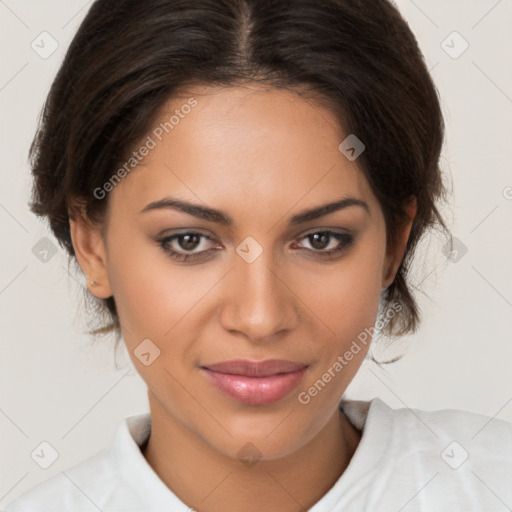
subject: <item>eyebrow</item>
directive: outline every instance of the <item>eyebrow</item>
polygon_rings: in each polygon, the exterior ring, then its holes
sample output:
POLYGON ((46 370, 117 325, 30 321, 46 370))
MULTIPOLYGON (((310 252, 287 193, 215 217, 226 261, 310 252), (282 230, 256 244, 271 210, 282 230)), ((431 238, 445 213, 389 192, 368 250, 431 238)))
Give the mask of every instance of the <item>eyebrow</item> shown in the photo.
MULTIPOLYGON (((223 225, 230 226, 234 224, 233 219, 227 214, 219 210, 202 206, 185 201, 170 197, 167 197, 150 203, 142 209, 140 213, 163 209, 175 209, 204 220, 209 221, 223 225)), ((361 207, 370 213, 369 205, 363 200, 353 197, 347 197, 340 200, 317 207, 303 211, 291 217, 289 221, 289 225, 295 225, 319 218, 326 215, 349 207, 356 206, 361 207)))

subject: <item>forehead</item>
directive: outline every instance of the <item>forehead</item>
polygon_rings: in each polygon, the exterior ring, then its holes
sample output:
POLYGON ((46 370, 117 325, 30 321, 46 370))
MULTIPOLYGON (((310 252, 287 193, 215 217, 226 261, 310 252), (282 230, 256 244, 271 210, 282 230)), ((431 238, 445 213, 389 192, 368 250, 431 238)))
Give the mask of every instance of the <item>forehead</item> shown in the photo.
POLYGON ((337 147, 346 136, 335 115, 314 101, 287 90, 252 86, 231 88, 197 87, 170 99, 162 109, 145 141, 150 149, 135 168, 113 191, 110 200, 140 206, 160 198, 166 194, 209 202, 215 198, 216 202, 249 207, 277 202, 288 207, 303 200, 310 204, 342 195, 357 195, 371 201, 371 193, 364 177, 356 162, 347 160, 337 147))

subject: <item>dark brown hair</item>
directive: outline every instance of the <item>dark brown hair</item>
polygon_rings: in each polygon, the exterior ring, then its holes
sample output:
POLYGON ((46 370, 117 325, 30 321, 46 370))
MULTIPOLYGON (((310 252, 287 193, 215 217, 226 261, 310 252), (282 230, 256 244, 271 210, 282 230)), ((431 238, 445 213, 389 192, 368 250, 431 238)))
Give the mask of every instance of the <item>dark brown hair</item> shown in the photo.
MULTIPOLYGON (((48 95, 30 152, 34 183, 31 211, 47 218, 57 239, 73 258, 74 251, 70 236, 69 217, 75 215, 75 205, 80 203, 89 219, 100 223, 108 200, 97 199, 92 191, 104 185, 148 131, 166 102, 190 85, 234 86, 250 81, 293 90, 306 89, 335 113, 345 134, 356 134, 366 148, 357 161, 379 202, 385 216, 388 242, 392 244, 404 218, 403 207, 413 195, 417 201, 417 211, 403 261, 393 282, 381 295, 382 311, 399 302, 403 309, 386 323, 383 332, 393 336, 415 331, 419 323, 419 309, 406 278, 417 243, 429 227, 447 228, 435 204, 446 195, 438 164, 444 136, 444 125, 437 92, 411 30, 393 4, 384 0, 95 0, 75 36, 48 95)), ((111 323, 94 332, 121 332, 113 296, 97 303, 111 323)))

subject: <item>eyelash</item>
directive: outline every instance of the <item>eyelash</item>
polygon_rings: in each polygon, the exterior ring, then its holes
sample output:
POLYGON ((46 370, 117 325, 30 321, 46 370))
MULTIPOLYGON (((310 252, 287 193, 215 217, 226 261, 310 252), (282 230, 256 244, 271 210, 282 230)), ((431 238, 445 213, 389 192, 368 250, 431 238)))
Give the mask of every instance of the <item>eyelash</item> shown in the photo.
MULTIPOLYGON (((202 233, 192 231, 188 231, 159 239, 157 241, 162 249, 172 260, 181 262, 190 261, 194 261, 198 259, 204 259, 206 254, 217 249, 213 249, 192 253, 181 253, 169 248, 173 240, 178 239, 187 235, 196 235, 212 242, 212 238, 202 233)), ((339 254, 340 255, 351 247, 355 240, 354 236, 346 233, 342 233, 326 230, 320 230, 306 234, 298 240, 310 237, 316 234, 325 234, 329 236, 329 243, 333 237, 341 243, 335 249, 327 251, 323 250, 305 249, 312 252, 317 256, 321 258, 332 258, 339 254)))

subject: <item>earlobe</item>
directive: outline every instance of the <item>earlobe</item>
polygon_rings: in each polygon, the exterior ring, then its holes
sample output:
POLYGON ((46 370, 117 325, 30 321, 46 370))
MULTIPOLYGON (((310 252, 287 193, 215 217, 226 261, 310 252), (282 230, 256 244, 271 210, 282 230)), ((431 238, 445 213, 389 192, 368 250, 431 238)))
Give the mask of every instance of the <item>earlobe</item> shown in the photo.
POLYGON ((79 264, 87 279, 87 286, 91 294, 99 298, 103 299, 113 296, 108 277, 105 244, 99 227, 95 226, 91 223, 82 215, 76 214, 72 220, 70 216, 70 233, 76 257, 79 264))
POLYGON ((389 287, 394 280, 405 254, 406 248, 413 222, 417 212, 417 202, 415 197, 412 197, 411 199, 404 209, 408 219, 405 225, 403 225, 394 245, 387 251, 382 280, 382 291, 389 287))

